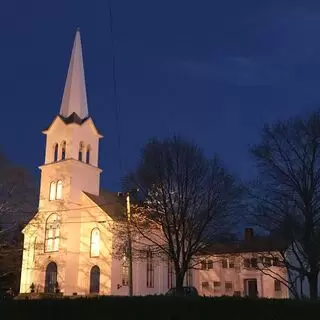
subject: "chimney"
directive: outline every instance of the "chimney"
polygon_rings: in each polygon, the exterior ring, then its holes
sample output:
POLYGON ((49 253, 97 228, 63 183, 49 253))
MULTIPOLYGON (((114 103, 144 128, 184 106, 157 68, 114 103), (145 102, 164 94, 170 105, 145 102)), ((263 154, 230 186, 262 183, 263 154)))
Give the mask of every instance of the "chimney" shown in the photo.
POLYGON ((252 241, 254 236, 253 228, 245 228, 245 241, 252 241))

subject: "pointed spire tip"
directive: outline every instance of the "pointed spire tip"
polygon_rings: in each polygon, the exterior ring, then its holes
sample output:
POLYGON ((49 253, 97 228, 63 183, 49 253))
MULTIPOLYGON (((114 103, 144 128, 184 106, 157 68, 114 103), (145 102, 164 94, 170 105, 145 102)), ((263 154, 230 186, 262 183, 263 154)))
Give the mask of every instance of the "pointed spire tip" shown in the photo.
POLYGON ((60 109, 60 115, 61 115, 67 118, 73 113, 76 113, 81 119, 88 118, 88 111, 86 90, 84 70, 82 52, 80 35, 78 27, 75 37, 69 66, 67 76, 64 92, 60 109))

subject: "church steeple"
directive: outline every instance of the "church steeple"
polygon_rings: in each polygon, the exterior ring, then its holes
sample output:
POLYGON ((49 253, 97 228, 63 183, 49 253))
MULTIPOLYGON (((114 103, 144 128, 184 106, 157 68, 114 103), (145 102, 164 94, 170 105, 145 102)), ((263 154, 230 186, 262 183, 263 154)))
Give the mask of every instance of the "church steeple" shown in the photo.
POLYGON ((67 118, 75 113, 80 119, 86 119, 89 115, 88 113, 87 98, 85 80, 81 41, 80 32, 78 28, 76 33, 70 62, 61 106, 60 111, 60 115, 65 118, 67 118))

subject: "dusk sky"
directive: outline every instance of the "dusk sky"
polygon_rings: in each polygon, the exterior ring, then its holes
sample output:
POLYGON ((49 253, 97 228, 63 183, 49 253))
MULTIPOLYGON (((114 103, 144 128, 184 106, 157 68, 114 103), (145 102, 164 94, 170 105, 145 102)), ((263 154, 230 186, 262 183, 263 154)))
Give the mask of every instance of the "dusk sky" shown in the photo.
POLYGON ((87 86, 89 113, 104 136, 100 145, 100 166, 103 170, 102 186, 114 191, 119 190, 121 176, 133 168, 139 159, 141 147, 153 136, 164 137, 177 133, 193 141, 203 148, 208 158, 217 152, 229 168, 244 179, 253 178, 253 164, 248 153, 248 146, 258 141, 262 125, 281 119, 285 119, 309 110, 315 110, 320 104, 320 1, 196 0, 111 0, 113 14, 120 124, 123 170, 120 170, 115 107, 113 97, 112 58, 112 43, 110 33, 109 9, 107 0, 57 0, 53 1, 33 0, 3 0, 0 5, 0 99, 2 113, 0 130, 2 147, 13 161, 24 166, 38 177, 38 166, 44 162, 45 137, 41 133, 59 112, 75 31, 78 26, 81 32, 87 86))

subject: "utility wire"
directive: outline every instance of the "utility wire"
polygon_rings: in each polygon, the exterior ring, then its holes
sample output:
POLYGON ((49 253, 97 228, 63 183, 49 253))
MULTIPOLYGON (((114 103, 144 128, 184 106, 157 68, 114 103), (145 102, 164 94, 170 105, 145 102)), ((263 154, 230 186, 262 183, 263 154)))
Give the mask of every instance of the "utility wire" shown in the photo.
POLYGON ((109 24, 111 41, 112 59, 112 67, 113 89, 113 101, 115 109, 116 120, 117 142, 118 146, 119 168, 122 175, 123 173, 123 165, 121 137, 120 122, 120 109, 118 97, 117 87, 116 66, 115 40, 114 36, 113 25, 113 17, 111 4, 111 0, 108 0, 109 14, 109 24))
POLYGON ((13 214, 18 215, 27 214, 31 214, 37 212, 46 213, 53 212, 51 213, 58 212, 66 212, 70 211, 83 210, 95 208, 100 208, 107 205, 122 204, 118 201, 114 201, 112 202, 108 202, 97 205, 89 206, 85 207, 81 207, 72 209, 61 209, 43 210, 39 210, 25 211, 21 210, 17 211, 6 211, 1 214, 0 213, 0 218, 3 214, 4 217, 6 214, 13 214))

